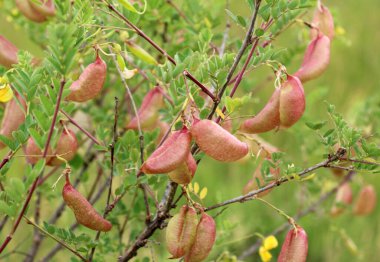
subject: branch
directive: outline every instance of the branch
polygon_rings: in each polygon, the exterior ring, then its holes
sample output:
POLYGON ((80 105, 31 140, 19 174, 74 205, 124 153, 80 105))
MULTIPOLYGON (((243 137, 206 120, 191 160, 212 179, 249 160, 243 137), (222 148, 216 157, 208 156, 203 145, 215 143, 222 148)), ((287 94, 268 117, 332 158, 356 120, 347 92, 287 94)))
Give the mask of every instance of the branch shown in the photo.
MULTIPOLYGON (((242 203, 254 199, 258 194, 266 191, 275 187, 277 187, 296 178, 296 176, 292 176, 290 177, 285 177, 281 178, 275 182, 261 188, 257 190, 252 191, 244 195, 230 199, 225 201, 206 208, 203 210, 208 211, 228 205, 235 203, 242 203)), ((298 173, 298 177, 302 177, 311 172, 320 168, 324 167, 328 167, 330 163, 336 161, 345 154, 346 151, 343 149, 339 149, 335 155, 331 156, 326 160, 321 162, 298 173)))
MULTIPOLYGON (((21 220, 25 213, 30 201, 37 186, 41 173, 40 173, 34 181, 30 189, 24 204, 19 215, 18 216, 10 232, 3 243, 0 248, 0 255, 12 239, 13 235, 16 231, 21 221, 21 220)), ((62 93, 66 82, 63 78, 61 81, 56 104, 54 113, 47 140, 45 146, 43 154, 43 158, 45 159, 47 155, 55 124, 60 106, 61 101, 62 97, 62 93)))
MULTIPOLYGON (((336 187, 322 195, 319 199, 303 210, 296 215, 294 216, 294 220, 298 220, 307 215, 313 212, 324 202, 337 192, 340 187, 349 182, 353 178, 356 173, 354 172, 349 172, 336 187)), ((246 260, 246 258, 255 253, 256 253, 262 243, 262 239, 258 240, 257 240, 255 244, 254 244, 246 250, 239 256, 239 260, 246 260)), ((270 235, 278 235, 290 227, 289 223, 284 223, 276 229, 269 234, 270 235)))

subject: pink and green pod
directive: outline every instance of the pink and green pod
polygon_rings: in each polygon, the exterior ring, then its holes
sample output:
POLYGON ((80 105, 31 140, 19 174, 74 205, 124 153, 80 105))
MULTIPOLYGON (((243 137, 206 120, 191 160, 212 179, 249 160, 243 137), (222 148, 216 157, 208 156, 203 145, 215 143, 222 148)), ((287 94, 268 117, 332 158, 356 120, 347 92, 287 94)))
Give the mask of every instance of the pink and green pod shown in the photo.
POLYGON ((47 16, 54 16, 56 11, 55 8, 55 6, 53 0, 38 0, 36 3, 36 0, 28 0, 28 1, 30 5, 34 10, 42 15, 47 16), (37 3, 38 2, 40 3, 37 3))
POLYGON ((18 62, 17 54, 18 50, 18 48, 12 43, 4 37, 5 36, 0 35, 0 65, 1 65, 7 68, 11 68, 13 64, 17 64, 18 62))
POLYGON ((354 207, 354 214, 360 216, 368 215, 368 214, 372 213, 376 206, 377 198, 376 192, 375 188, 371 185, 365 185, 361 190, 358 197, 354 207))
POLYGON ((197 165, 195 160, 191 153, 189 153, 187 158, 179 167, 172 171, 168 173, 170 180, 178 184, 186 185, 190 183, 192 179, 193 178, 197 168, 197 165))
POLYGON ((172 256, 171 259, 183 257, 190 249, 194 241, 196 233, 198 220, 196 211, 191 207, 183 206, 178 214, 174 215, 170 220, 167 227, 166 232, 166 245, 169 252, 172 256))
POLYGON ((76 81, 71 84, 70 89, 71 93, 65 99, 69 101, 80 102, 84 102, 94 98, 100 93, 103 87, 106 78, 107 68, 106 64, 97 53, 95 61, 87 66, 76 81))
POLYGON ((188 253, 185 255, 184 260, 186 262, 200 262, 205 260, 211 251, 215 241, 216 237, 216 226, 215 222, 213 218, 207 214, 203 212, 200 220, 197 226, 195 239, 188 253))
POLYGON ((195 119, 191 128, 191 133, 195 141, 201 150, 214 159, 219 161, 226 162, 231 162, 236 161, 242 158, 248 154, 249 149, 247 144, 239 140, 234 136, 219 125, 213 121, 205 119, 203 120, 195 119))
POLYGON ((345 205, 350 205, 352 202, 352 192, 350 184, 348 183, 349 182, 345 183, 338 189, 334 203, 331 209, 330 214, 334 217, 338 216, 339 215, 344 211, 345 207, 345 205))
POLYGON ((316 9, 314 13, 314 18, 313 16, 312 24, 320 30, 315 29, 311 29, 310 33, 311 35, 311 39, 315 39, 318 35, 319 31, 325 35, 331 40, 333 39, 335 33, 334 24, 334 20, 328 8, 319 2, 316 9))
POLYGON ((278 258, 278 262, 305 262, 307 258, 308 250, 308 238, 306 233, 303 228, 297 226, 297 229, 291 229, 286 236, 285 240, 282 246, 281 251, 278 258))
POLYGON ((80 194, 71 184, 67 176, 66 178, 66 182, 63 188, 62 195, 65 202, 73 211, 75 216, 78 223, 84 226, 93 230, 107 232, 111 230, 112 224, 101 216, 87 200, 87 199, 80 194))
MULTIPOLYGON (((78 142, 74 132, 72 130, 68 130, 64 129, 61 135, 58 140, 54 153, 54 155, 58 155, 59 156, 67 161, 69 161, 73 159, 77 151, 78 147, 78 142)), ((63 161, 56 157, 52 157, 52 158, 47 164, 47 165, 52 166, 58 166, 64 163, 63 161)))
MULTIPOLYGON (((148 130, 152 129, 157 126, 157 123, 159 119, 159 111, 164 105, 164 98, 163 91, 162 87, 157 86, 149 91, 144 98, 142 102, 141 106, 138 111, 138 115, 140 122, 141 129, 148 130)), ((138 130, 137 118, 135 115, 131 120, 126 127, 128 129, 138 130)))
MULTIPOLYGON (((4 115, 2 121, 0 132, 0 134, 8 138, 12 138, 12 132, 17 131, 20 126, 24 123, 26 115, 27 107, 25 100, 18 94, 16 92, 16 94, 6 105, 4 115), (21 103, 19 105, 16 99, 21 103)), ((0 142, 0 149, 4 148, 5 146, 6 145, 0 142)))
POLYGON ((15 0, 17 6, 21 13, 27 18, 32 21, 39 23, 41 23, 47 20, 47 16, 35 9, 31 4, 29 0, 15 0))
POLYGON ((169 137, 165 140, 161 146, 157 148, 143 164, 141 168, 141 171, 147 174, 162 174, 170 172, 178 168, 181 164, 185 162, 190 152, 191 139, 191 135, 189 131, 185 126, 180 130, 175 132, 169 137))
POLYGON ((254 117, 243 122, 240 128, 241 131, 247 133, 263 133, 278 128, 288 128, 295 124, 303 115, 305 108, 305 99, 304 90, 301 82, 298 78, 291 75, 287 75, 287 80, 278 88, 276 88, 270 99, 263 109, 254 117))
POLYGON ((309 81, 318 77, 326 70, 330 62, 330 40, 326 35, 320 34, 313 40, 311 42, 308 46, 304 56, 302 64, 300 68, 294 75, 300 79, 302 83, 309 81))
MULTIPOLYGON (((32 137, 30 137, 27 142, 26 147, 25 145, 24 150, 26 157, 26 159, 29 164, 35 164, 41 159, 42 159, 44 148, 39 148, 37 144, 35 142, 32 137)), ((46 161, 48 163, 50 161, 52 153, 52 149, 49 147, 47 154, 46 161)))

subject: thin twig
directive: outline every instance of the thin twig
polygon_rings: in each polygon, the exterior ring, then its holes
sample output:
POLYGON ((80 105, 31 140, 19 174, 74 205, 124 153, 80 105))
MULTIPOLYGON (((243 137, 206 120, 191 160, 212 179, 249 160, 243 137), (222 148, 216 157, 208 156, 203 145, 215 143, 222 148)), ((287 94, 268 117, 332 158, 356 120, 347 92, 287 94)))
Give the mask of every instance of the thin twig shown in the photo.
MULTIPOLYGON (((226 45, 228 40, 229 34, 229 33, 231 26, 230 20, 228 15, 227 14, 225 30, 224 31, 222 43, 219 50, 219 56, 222 57, 223 57, 226 45)), ((229 10, 229 0, 226 0, 226 10, 229 10)))

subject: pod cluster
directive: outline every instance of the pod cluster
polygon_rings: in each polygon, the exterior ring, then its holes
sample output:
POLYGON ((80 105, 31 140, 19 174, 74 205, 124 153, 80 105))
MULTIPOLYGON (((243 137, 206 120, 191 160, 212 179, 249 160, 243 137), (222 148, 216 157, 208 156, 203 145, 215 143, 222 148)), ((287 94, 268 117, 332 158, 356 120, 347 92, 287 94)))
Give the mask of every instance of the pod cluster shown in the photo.
POLYGON ((173 256, 170 258, 183 258, 185 262, 197 262, 204 261, 207 257, 212 249, 216 238, 216 227, 214 219, 210 216, 203 212, 202 213, 200 219, 198 220, 197 214, 194 208, 187 206, 183 206, 178 214, 174 215, 169 222, 166 231, 166 245, 169 252, 173 256))

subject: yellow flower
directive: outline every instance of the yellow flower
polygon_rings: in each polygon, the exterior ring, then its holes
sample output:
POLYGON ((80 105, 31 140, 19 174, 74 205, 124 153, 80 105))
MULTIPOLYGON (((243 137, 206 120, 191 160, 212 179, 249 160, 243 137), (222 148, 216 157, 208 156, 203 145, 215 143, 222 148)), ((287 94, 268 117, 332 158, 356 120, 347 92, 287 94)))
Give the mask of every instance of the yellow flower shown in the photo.
POLYGON ((13 92, 9 84, 5 78, 1 77, 0 78, 0 102, 4 102, 3 103, 7 102, 13 98, 13 92))
POLYGON ((263 242, 263 247, 267 250, 273 249, 277 247, 278 246, 278 242, 276 238, 274 237, 276 236, 271 235, 267 237, 266 237, 263 242))
POLYGON ((270 235, 263 240, 263 243, 259 250, 259 254, 263 262, 267 262, 271 260, 272 258, 272 254, 268 251, 275 248, 278 246, 278 242, 274 235, 270 235))
POLYGON ((271 253, 262 246, 261 246, 259 250, 259 254, 261 259, 263 262, 267 262, 271 260, 272 258, 272 257, 271 253))

